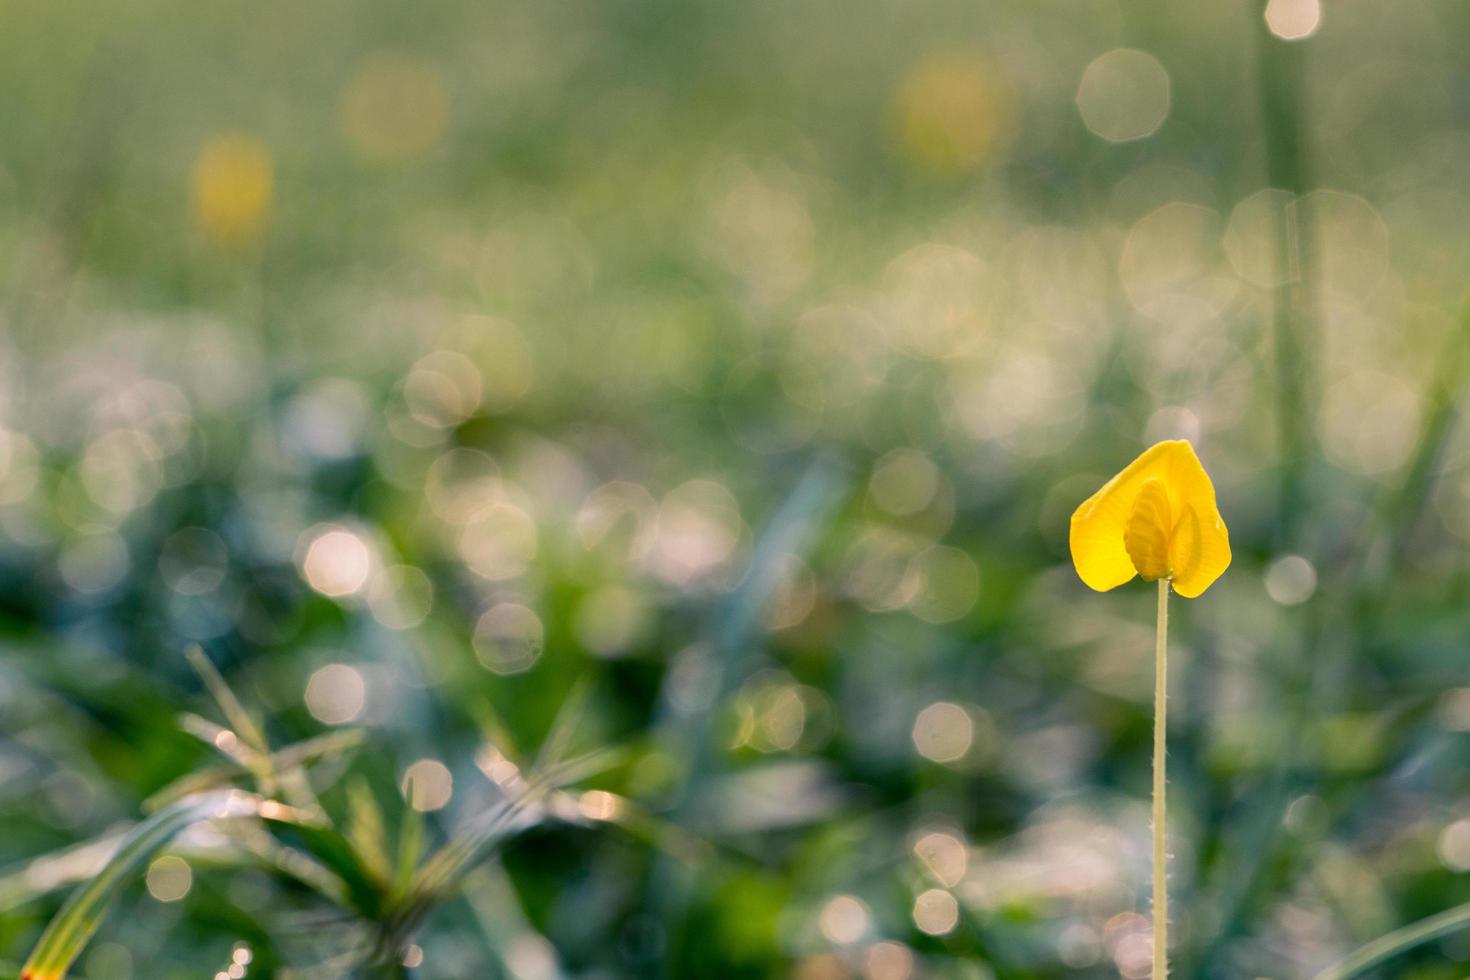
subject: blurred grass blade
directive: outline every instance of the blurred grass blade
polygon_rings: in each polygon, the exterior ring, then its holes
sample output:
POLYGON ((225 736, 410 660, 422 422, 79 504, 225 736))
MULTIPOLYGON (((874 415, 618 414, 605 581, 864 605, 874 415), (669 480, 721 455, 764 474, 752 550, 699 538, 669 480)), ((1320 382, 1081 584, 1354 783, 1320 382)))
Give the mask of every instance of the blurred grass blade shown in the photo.
MULTIPOLYGON (((263 732, 229 687, 220 673, 200 647, 196 644, 185 648, 185 657, 210 692, 233 731, 228 734, 256 752, 244 758, 262 793, 273 796, 275 789, 275 780, 269 757, 270 750, 263 732)), ((216 747, 226 751, 216 738, 216 747)))
POLYGON ((487 810, 471 827, 457 835, 425 861, 412 887, 412 900, 424 904, 451 890, 490 853, 499 841, 540 819, 540 806, 553 791, 615 765, 624 757, 624 753, 610 749, 601 749, 578 756, 522 782, 501 784, 503 791, 514 794, 487 810))
MULTIPOLYGON (((219 750, 242 764, 253 776, 261 793, 268 796, 275 795, 279 789, 292 805, 307 811, 320 811, 320 805, 302 769, 306 757, 312 754, 295 747, 299 755, 273 754, 263 730, 239 700, 198 644, 187 647, 184 654, 211 694, 233 729, 215 729, 202 719, 192 722, 185 720, 186 729, 210 742, 219 750)), ((349 739, 361 736, 349 732, 328 734, 320 740, 326 745, 337 745, 334 739, 346 735, 349 739)))
POLYGON ((549 732, 538 753, 533 768, 538 771, 544 771, 560 762, 569 750, 574 733, 584 715, 590 689, 589 680, 585 675, 576 681, 554 718, 549 732))
POLYGON ((190 712, 184 712, 178 718, 179 728, 221 754, 240 767, 248 770, 260 763, 256 758, 258 754, 250 747, 242 742, 233 731, 190 712))
POLYGON ((204 820, 260 815, 264 809, 282 809, 276 804, 237 790, 227 790, 184 799, 135 826, 96 877, 72 894, 48 925, 22 971, 22 980, 60 980, 99 927, 113 898, 133 879, 133 875, 185 828, 204 820))
MULTIPOLYGON (((757 635, 782 579, 784 555, 801 555, 826 528, 831 515, 850 492, 850 474, 842 458, 824 453, 813 459, 795 486, 777 508, 757 542, 750 569, 739 587, 724 603, 707 627, 707 642, 716 662, 717 679, 709 703, 722 705, 747 678, 762 647, 757 635)), ((675 781, 669 791, 668 820, 675 825, 687 825, 702 794, 702 782, 720 774, 723 768, 709 713, 686 713, 676 710, 671 679, 667 679, 660 695, 661 739, 680 758, 675 781)), ((667 940, 666 964, 676 962, 685 941, 684 926, 692 884, 690 864, 672 861, 666 851, 653 868, 646 903, 665 924, 667 940)), ((674 976, 666 967, 658 976, 674 976)))
POLYGON ((366 736, 361 729, 344 729, 296 742, 273 754, 272 763, 275 768, 282 771, 297 768, 319 761, 333 759, 360 746, 366 736))
POLYGON ((1393 548, 1394 558, 1390 571, 1404 562, 1414 525, 1430 493, 1449 446, 1450 439, 1464 394, 1467 373, 1470 369, 1470 302, 1461 309, 1456 325, 1436 359, 1438 368, 1426 394, 1415 451, 1400 483, 1389 500, 1378 508, 1380 526, 1386 530, 1396 528, 1399 532, 1393 548))
POLYGON ((397 902, 406 896, 410 889, 416 869, 423 854, 424 832, 424 819, 421 811, 415 805, 415 788, 413 779, 409 777, 404 786, 405 803, 400 829, 391 901, 397 902))
MULTIPOLYGON (((252 750, 237 741, 231 751, 224 752, 230 763, 205 767, 186 774, 153 794, 144 803, 144 812, 153 812, 178 800, 208 790, 222 788, 243 774, 253 774, 255 770, 246 759, 256 755, 252 750)), ((292 789, 288 775, 299 774, 308 765, 337 758, 360 745, 365 734, 359 729, 347 729, 293 743, 273 755, 269 762, 271 769, 279 774, 284 790, 292 789)), ((214 733, 229 732, 195 716, 183 716, 190 721, 181 722, 183 729, 213 745, 214 733)), ((304 811, 313 812, 320 810, 313 793, 302 799, 292 798, 291 803, 304 811)), ((309 794, 309 788, 304 792, 298 789, 293 797, 309 794)))
POLYGON ((573 804, 586 824, 607 823, 618 826, 631 835, 686 865, 696 866, 706 863, 716 851, 712 843, 680 826, 659 818, 627 797, 596 791, 601 795, 590 798, 586 792, 576 798, 573 804))
POLYGON ((519 758, 515 740, 512 733, 493 706, 485 701, 479 701, 468 707, 485 743, 510 758, 519 758))
POLYGON ((52 891, 95 875, 115 852, 124 836, 125 832, 110 832, 100 837, 74 845, 60 851, 35 858, 15 871, 0 877, 0 912, 14 908, 52 891))
MULTIPOLYGON (((818 534, 848 489, 847 468, 837 456, 821 454, 812 462, 774 514, 758 542, 745 580, 721 610, 716 626, 714 641, 725 662, 742 661, 751 656, 751 637, 759 628, 784 574, 783 557, 789 554, 803 554, 807 543, 818 534)), ((744 677, 727 675, 722 679, 727 690, 743 682, 744 677)))
POLYGON ((363 862, 356 847, 343 834, 327 823, 275 818, 269 813, 263 815, 267 823, 285 843, 297 846, 309 854, 341 879, 346 890, 351 910, 371 920, 379 915, 383 906, 383 891, 381 881, 375 878, 363 862))
POLYGON ((528 947, 545 951, 545 962, 540 976, 546 980, 560 980, 564 975, 553 947, 531 924, 522 907, 513 882, 498 862, 486 862, 467 878, 464 885, 467 902, 477 921, 486 942, 486 954, 496 958, 504 976, 516 976, 517 972, 514 952, 528 947))
MULTIPOLYGON (((340 755, 360 745, 364 737, 362 729, 340 729, 294 743, 268 756, 268 763, 274 771, 298 767, 323 759, 340 755)), ((261 752, 241 740, 230 730, 191 713, 183 713, 179 719, 180 728, 218 751, 243 769, 248 770, 260 764, 261 752)))
POLYGON ((198 644, 185 648, 185 657, 208 689, 230 725, 246 743, 260 752, 270 751, 263 732, 198 644))
MULTIPOLYGON (((1470 304, 1461 307, 1458 323, 1436 358, 1437 372, 1425 395, 1416 448, 1397 485, 1385 489, 1376 499, 1336 589, 1322 591, 1309 608, 1317 611, 1302 624, 1301 657, 1310 658, 1299 686, 1304 693, 1293 702, 1286 745, 1301 745, 1299 734, 1314 718, 1339 710, 1346 695, 1347 671, 1353 657, 1324 656, 1321 651, 1366 650, 1381 627, 1383 611, 1389 600, 1393 575, 1404 566, 1413 530, 1430 496, 1460 412, 1466 376, 1470 371, 1470 304), (1372 560, 1381 545, 1386 545, 1389 561, 1372 560)), ((1196 954, 1198 963, 1215 962, 1224 946, 1244 931, 1250 900, 1270 874, 1287 874, 1298 856, 1280 834, 1281 818, 1296 789, 1292 770, 1297 764, 1296 752, 1280 753, 1274 770, 1253 797, 1237 808, 1246 816, 1246 830, 1230 845, 1243 852, 1263 855, 1261 860, 1234 863, 1220 903, 1222 927, 1196 954)))
POLYGON ((303 851, 284 845, 263 828, 253 827, 249 831, 237 833, 232 842, 262 866, 305 885, 323 896, 340 909, 349 907, 350 897, 344 880, 315 857, 303 851))
POLYGON ((517 798, 504 800, 490 808, 476 826, 451 840, 424 863, 413 885, 413 892, 426 898, 446 891, 472 869, 482 855, 498 840, 513 828, 516 817, 544 797, 544 789, 536 788, 517 798))
MULTIPOLYGON (((1274 243, 1278 266, 1284 273, 1274 291, 1272 306, 1272 337, 1275 355, 1279 469, 1277 533, 1279 547, 1293 546, 1308 505, 1306 476, 1312 453, 1312 407, 1316 395, 1313 362, 1318 349, 1314 305, 1313 228, 1295 204, 1287 209, 1274 243)), ((1307 110, 1303 81, 1305 55, 1302 46, 1285 42, 1273 35, 1264 17, 1257 16, 1258 91, 1269 184, 1290 192, 1297 202, 1312 189, 1305 120, 1307 110)))
POLYGON ((1429 917, 1387 934, 1365 945, 1338 964, 1317 974, 1314 980, 1346 980, 1418 946, 1470 926, 1470 902, 1429 917))
POLYGON ((346 836, 355 849, 364 868, 386 886, 390 872, 385 825, 379 805, 366 781, 359 777, 348 784, 348 816, 346 836))

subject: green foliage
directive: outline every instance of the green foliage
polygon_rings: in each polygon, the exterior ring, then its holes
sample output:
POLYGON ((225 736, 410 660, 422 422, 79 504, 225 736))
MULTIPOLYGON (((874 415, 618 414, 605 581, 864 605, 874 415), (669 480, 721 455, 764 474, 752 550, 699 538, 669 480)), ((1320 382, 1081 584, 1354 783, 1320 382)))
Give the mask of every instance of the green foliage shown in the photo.
POLYGON ((99 871, 73 893, 47 927, 21 971, 24 980, 60 980, 97 930, 115 897, 139 869, 169 843, 174 836, 191 825, 204 820, 229 819, 260 815, 267 801, 234 791, 220 791, 185 798, 144 821, 121 841, 116 851, 99 871))
POLYGON ((11 0, 0 17, 0 976, 36 953, 95 980, 356 976, 1038 978, 1134 974, 1148 937, 1149 590, 1090 595, 1067 567, 1067 519, 1079 500, 1153 439, 1190 436, 1215 479, 1236 562, 1203 599, 1174 611, 1168 763, 1176 976, 1306 978, 1343 961, 1392 977, 1463 976, 1470 940, 1455 918, 1470 898, 1467 635, 1470 448, 1462 418, 1467 365, 1464 38, 1470 9, 1447 0, 1380 5, 1274 0, 1272 18, 1316 29, 1294 42, 1271 35, 1264 5, 646 0, 397 4, 11 0), (188 890, 149 890, 147 868, 189 866, 188 890), (219 799, 246 809, 229 820, 201 819, 219 799))

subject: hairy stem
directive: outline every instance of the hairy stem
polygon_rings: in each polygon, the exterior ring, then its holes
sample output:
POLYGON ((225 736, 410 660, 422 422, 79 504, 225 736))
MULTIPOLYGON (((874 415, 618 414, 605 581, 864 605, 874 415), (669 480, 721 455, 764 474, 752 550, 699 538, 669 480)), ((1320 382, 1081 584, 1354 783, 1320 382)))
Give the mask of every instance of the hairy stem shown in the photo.
POLYGON ((1166 784, 1165 764, 1166 742, 1167 666, 1167 634, 1169 579, 1158 580, 1158 600, 1155 667, 1153 789, 1152 827, 1153 843, 1153 980, 1165 980, 1168 974, 1167 951, 1168 899, 1167 893, 1166 784))

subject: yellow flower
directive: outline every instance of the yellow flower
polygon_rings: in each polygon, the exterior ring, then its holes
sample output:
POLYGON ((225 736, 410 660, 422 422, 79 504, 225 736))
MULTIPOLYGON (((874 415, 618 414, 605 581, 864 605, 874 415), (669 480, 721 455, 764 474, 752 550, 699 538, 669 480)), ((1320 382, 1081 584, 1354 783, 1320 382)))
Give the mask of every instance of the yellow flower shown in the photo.
POLYGON ((203 146, 194 162, 192 177, 192 202, 194 219, 206 236, 220 244, 239 247, 253 245, 264 233, 273 198, 274 186, 271 156, 265 144, 255 136, 243 133, 223 133, 212 138, 203 146))
POLYGON ((1214 488, 1188 440, 1159 442, 1141 455, 1078 507, 1071 520, 1070 547, 1077 573, 1088 586, 1099 591, 1111 590, 1139 575, 1146 580, 1170 579, 1175 592, 1190 599, 1199 596, 1225 571, 1231 560, 1228 532, 1217 508, 1214 488))
POLYGON ((365 158, 376 161, 404 160, 426 153, 440 141, 448 120, 449 102, 441 76, 432 64, 417 59, 384 53, 370 57, 361 66, 349 84, 341 109, 343 131, 355 149, 365 158))
POLYGON ((921 60, 907 75, 893 101, 901 148, 918 164, 938 173, 959 174, 974 170, 1003 150, 1014 134, 1015 100, 1009 84, 991 62, 975 49, 938 50, 921 60))

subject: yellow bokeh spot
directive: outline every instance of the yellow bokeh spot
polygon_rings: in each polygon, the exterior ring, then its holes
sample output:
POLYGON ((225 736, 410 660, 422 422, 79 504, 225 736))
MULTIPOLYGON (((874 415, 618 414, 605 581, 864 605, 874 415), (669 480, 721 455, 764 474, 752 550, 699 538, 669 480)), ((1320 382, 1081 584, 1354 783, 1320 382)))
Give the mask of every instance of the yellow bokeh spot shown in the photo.
POLYGON ((1217 508, 1214 487, 1188 440, 1163 441, 1150 448, 1078 507, 1071 520, 1070 547, 1077 573, 1088 586, 1099 591, 1111 590, 1139 575, 1146 579, 1170 579, 1175 592, 1190 599, 1198 596, 1224 572, 1231 560, 1228 532, 1217 508))
POLYGON ((232 132, 216 135, 207 141, 196 156, 192 172, 192 210, 195 223, 208 238, 220 244, 239 247, 254 244, 263 234, 274 197, 273 167, 269 150, 260 139, 248 133, 232 132))
POLYGON ((914 66, 903 80, 895 97, 895 117, 903 150, 912 160, 936 172, 955 173, 970 171, 985 163, 1009 142, 1014 124, 1014 98, 1003 78, 983 55, 970 50, 952 50, 933 53, 914 66))
POLYGON ((341 109, 343 131, 350 144, 364 158, 376 161, 402 160, 421 155, 431 149, 443 135, 448 113, 448 99, 439 73, 430 63, 409 56, 393 54, 380 54, 366 58, 348 84, 341 109))

